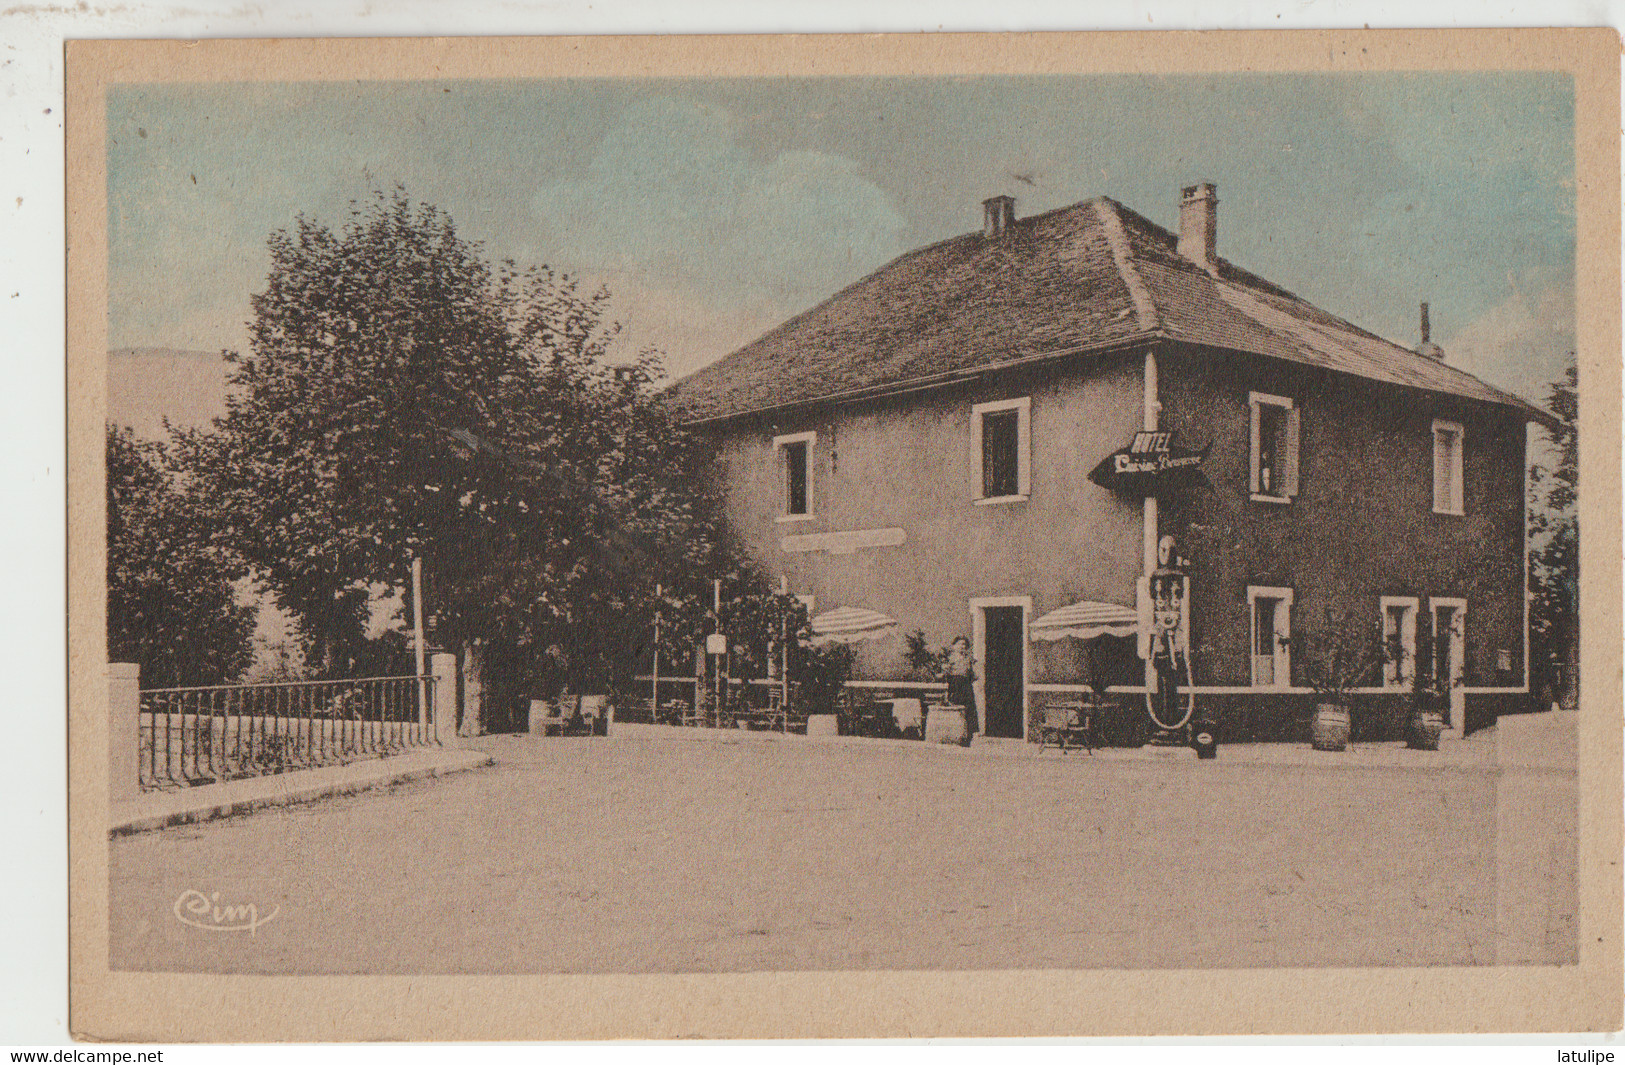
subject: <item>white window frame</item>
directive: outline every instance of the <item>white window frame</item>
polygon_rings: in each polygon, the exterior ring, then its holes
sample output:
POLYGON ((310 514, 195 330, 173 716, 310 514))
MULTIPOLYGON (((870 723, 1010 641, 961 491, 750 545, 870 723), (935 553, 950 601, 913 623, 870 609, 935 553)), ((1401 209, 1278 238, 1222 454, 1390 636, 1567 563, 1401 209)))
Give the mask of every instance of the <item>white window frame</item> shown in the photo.
POLYGON ((772 440, 777 474, 779 499, 779 513, 775 518, 776 523, 794 523, 814 520, 816 513, 814 488, 815 458, 817 434, 815 430, 799 433, 776 436, 772 440), (786 445, 806 443, 805 474, 807 513, 802 514, 789 513, 788 453, 786 445))
POLYGON ((998 505, 1025 501, 1030 497, 1031 407, 1030 396, 1012 399, 974 404, 971 413, 970 453, 972 500, 975 505, 998 505), (983 417, 988 414, 1013 410, 1017 412, 1017 494, 991 497, 984 495, 983 417))
POLYGON ((1259 586, 1249 586, 1247 591, 1248 629, 1248 655, 1250 682, 1253 687, 1268 690, 1291 688, 1291 614, 1295 592, 1290 588, 1259 586), (1278 600, 1272 617, 1275 640, 1273 664, 1274 683, 1268 685, 1259 683, 1256 663, 1257 633, 1256 629, 1257 611, 1256 602, 1260 597, 1278 600))
POLYGON ((1432 423, 1433 513, 1442 515, 1465 516, 1464 468, 1465 434, 1463 426, 1459 422, 1435 418, 1432 423), (1440 460, 1439 449, 1441 432, 1453 434, 1455 445, 1451 458, 1451 498, 1440 503, 1440 460))
POLYGON ((1249 468, 1249 493, 1252 501, 1283 504, 1290 503, 1298 493, 1301 464, 1301 411, 1292 398, 1258 392, 1249 392, 1250 451, 1249 468), (1261 475, 1261 461, 1260 408, 1267 405, 1283 409, 1286 415, 1287 453, 1281 457, 1282 474, 1280 490, 1266 493, 1262 490, 1261 475))
POLYGON ((1394 690, 1411 690, 1415 686, 1417 655, 1417 630, 1420 602, 1417 597, 1382 596, 1380 600, 1381 626, 1384 654, 1382 665, 1383 687, 1394 690), (1388 627, 1391 609, 1404 608, 1398 633, 1403 657, 1399 662, 1389 661, 1385 654, 1391 634, 1388 627))

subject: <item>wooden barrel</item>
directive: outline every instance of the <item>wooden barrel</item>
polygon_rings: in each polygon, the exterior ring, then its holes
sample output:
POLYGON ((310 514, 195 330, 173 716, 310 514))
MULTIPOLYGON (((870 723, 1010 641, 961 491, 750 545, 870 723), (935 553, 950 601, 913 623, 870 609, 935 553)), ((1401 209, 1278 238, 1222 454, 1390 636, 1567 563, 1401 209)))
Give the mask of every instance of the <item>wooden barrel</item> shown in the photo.
POLYGON ((926 715, 925 742, 934 743, 964 745, 967 741, 966 719, 963 707, 948 705, 930 707, 926 715))
POLYGON ((1407 744, 1413 749, 1435 751, 1439 749, 1440 737, 1445 727, 1443 715, 1437 711, 1429 710, 1421 710, 1414 713, 1411 720, 1407 744))
POLYGON ((1315 709, 1311 727, 1311 740, 1314 749, 1325 751, 1340 751, 1345 750, 1349 739, 1350 723, 1347 708, 1331 704, 1318 704, 1315 709))
POLYGON ((838 735, 838 716, 834 714, 814 714, 807 717, 807 734, 809 738, 826 737, 834 737, 838 735))

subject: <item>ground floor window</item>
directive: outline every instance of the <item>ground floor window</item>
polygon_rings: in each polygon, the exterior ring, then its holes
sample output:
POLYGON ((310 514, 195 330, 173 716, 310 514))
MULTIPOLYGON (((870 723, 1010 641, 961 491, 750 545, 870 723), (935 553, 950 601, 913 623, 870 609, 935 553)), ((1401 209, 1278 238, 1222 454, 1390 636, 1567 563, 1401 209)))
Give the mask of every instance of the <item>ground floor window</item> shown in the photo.
POLYGON ((1467 604, 1466 599, 1435 597, 1429 600, 1432 617, 1431 648, 1431 675, 1436 689, 1447 691, 1461 685, 1464 667, 1465 623, 1467 604))
POLYGON ((1293 594, 1292 589, 1254 586, 1248 588, 1248 600, 1251 617, 1252 685, 1256 687, 1290 687, 1290 616, 1293 594))
POLYGON ((1391 688, 1410 688, 1415 680, 1418 600, 1414 597, 1383 596, 1381 600, 1383 644, 1382 649, 1382 665, 1384 686, 1391 688))

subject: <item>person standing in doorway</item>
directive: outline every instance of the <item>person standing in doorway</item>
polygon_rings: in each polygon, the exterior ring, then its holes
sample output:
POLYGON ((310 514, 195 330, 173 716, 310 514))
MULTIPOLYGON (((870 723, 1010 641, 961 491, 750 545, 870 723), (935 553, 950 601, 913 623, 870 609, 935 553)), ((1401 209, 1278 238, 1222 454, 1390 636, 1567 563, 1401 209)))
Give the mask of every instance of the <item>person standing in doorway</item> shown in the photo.
POLYGON ((976 678, 975 664, 969 639, 960 635, 954 639, 947 653, 945 665, 945 675, 947 682, 947 699, 950 704, 963 706, 966 726, 966 743, 978 730, 978 722, 974 682, 976 678))

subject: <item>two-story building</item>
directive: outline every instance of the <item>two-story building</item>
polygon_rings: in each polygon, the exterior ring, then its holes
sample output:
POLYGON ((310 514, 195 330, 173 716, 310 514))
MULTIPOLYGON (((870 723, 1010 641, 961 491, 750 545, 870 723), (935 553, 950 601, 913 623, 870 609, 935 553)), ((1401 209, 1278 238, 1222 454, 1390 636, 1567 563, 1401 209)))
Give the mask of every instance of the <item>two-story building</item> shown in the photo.
MULTIPOLYGON (((1398 707, 1417 675, 1438 668, 1456 686, 1453 727, 1527 691, 1525 482, 1527 425, 1543 413, 1446 362, 1427 336, 1411 351, 1350 324, 1217 256, 1217 193, 1207 182, 1184 189, 1178 235, 1106 197, 1020 219, 1009 196, 985 201, 983 228, 908 253, 673 388, 691 423, 715 434, 718 476, 734 528, 762 567, 824 610, 849 606, 879 612, 941 644, 966 634, 981 665, 982 728, 992 736, 1025 736, 1035 694, 1103 678, 1126 693, 1147 683, 1131 639, 1035 639, 1034 624, 1073 604, 1102 624, 1071 632, 1128 635, 1140 579, 1155 567, 1158 538, 1173 534, 1190 570, 1191 683, 1231 738, 1296 734, 1313 700, 1305 676, 1306 632, 1345 617, 1366 618, 1406 652, 1361 683, 1364 697, 1398 707), (1202 476, 1144 496, 1090 480, 1090 472, 1145 431, 1199 459, 1202 476)), ((858 675, 882 679, 904 676, 902 639, 859 644, 858 675)))

